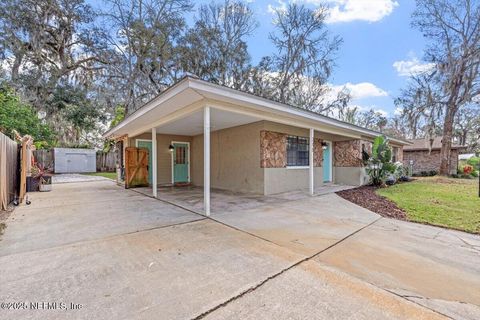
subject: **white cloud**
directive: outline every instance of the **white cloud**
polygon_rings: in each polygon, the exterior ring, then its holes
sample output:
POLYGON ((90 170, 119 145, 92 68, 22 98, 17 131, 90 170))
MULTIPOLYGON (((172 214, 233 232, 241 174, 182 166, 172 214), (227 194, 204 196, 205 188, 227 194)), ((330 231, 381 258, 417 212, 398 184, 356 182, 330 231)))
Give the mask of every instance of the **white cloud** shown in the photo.
POLYGON ((374 105, 366 106, 355 104, 350 104, 349 103, 348 108, 354 109, 352 108, 356 108, 361 112, 366 112, 372 110, 381 114, 383 116, 388 118, 389 112, 377 107, 377 106, 374 105))
POLYGON ((403 108, 401 107, 396 107, 394 111, 394 115, 398 116, 402 115, 403 112, 403 108))
POLYGON ((336 23, 356 21, 376 22, 391 14, 395 8, 400 4, 394 0, 276 0, 274 4, 268 4, 267 9, 268 13, 275 13, 275 9, 285 11, 288 3, 294 3, 318 6, 326 3, 329 7, 329 15, 327 19, 327 23, 336 23))
POLYGON ((388 93, 384 90, 369 82, 363 82, 354 84, 349 82, 342 85, 333 86, 333 92, 339 92, 344 87, 349 90, 350 94, 351 94, 352 100, 357 99, 361 99, 373 97, 381 97, 388 96, 388 93))
POLYGON ((387 117, 388 117, 389 113, 386 111, 382 109, 375 109, 374 107, 374 111, 380 113, 382 116, 387 117))
POLYGON ((359 21, 376 22, 391 14, 395 8, 400 4, 396 1, 392 0, 327 0, 327 2, 331 4, 330 14, 326 22, 333 23, 359 21))
MULTIPOLYGON (((345 87, 349 91, 351 96, 351 100, 347 107, 352 108, 350 109, 357 108, 361 112, 365 112, 373 109, 375 112, 379 112, 382 116, 388 117, 390 113, 374 105, 365 105, 359 100, 369 98, 384 97, 388 96, 388 92, 378 87, 374 84, 369 82, 351 83, 349 82, 342 85, 330 85, 331 91, 329 92, 326 101, 333 101, 336 97, 338 93, 345 87)), ((335 113, 333 116, 335 117, 335 113)))
MULTIPOLYGON (((277 11, 279 11, 283 12, 287 10, 287 2, 281 0, 277 0, 276 3, 277 4, 268 4, 267 8, 267 12, 271 14, 276 14, 277 11)), ((285 0, 287 1, 289 0, 285 0)))
POLYGON ((426 63, 422 62, 413 54, 409 52, 409 56, 408 60, 401 60, 393 62, 393 66, 396 70, 399 76, 410 76, 419 74, 430 70, 435 67, 435 63, 426 63))
MULTIPOLYGON (((360 113, 367 112, 371 110, 372 110, 379 113, 383 116, 388 118, 389 116, 389 112, 377 107, 378 106, 372 105, 368 106, 350 103, 347 107, 349 110, 357 109, 357 112, 362 112, 360 113)), ((331 114, 329 115, 335 118, 339 118, 339 111, 337 110, 333 110, 331 114)))

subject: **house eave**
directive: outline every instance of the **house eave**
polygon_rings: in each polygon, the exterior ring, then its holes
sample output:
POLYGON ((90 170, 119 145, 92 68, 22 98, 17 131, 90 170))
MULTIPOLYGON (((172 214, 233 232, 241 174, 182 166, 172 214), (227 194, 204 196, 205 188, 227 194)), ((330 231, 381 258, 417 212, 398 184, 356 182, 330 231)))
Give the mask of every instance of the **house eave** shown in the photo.
MULTIPOLYGON (((107 131, 103 136, 105 138, 112 138, 123 128, 129 124, 145 115, 169 99, 182 92, 188 89, 192 89, 200 95, 204 97, 206 101, 213 98, 218 101, 224 101, 230 103, 243 105, 267 112, 271 112, 301 121, 307 123, 317 124, 327 128, 329 127, 343 130, 352 134, 372 139, 383 134, 379 132, 364 128, 306 110, 284 104, 251 94, 188 76, 187 76, 160 94, 149 101, 142 107, 137 110, 126 118, 115 127, 107 131)), ((398 145, 411 145, 411 142, 401 139, 393 137, 389 137, 391 142, 398 145)), ((179 106, 180 109, 185 106, 179 106)))

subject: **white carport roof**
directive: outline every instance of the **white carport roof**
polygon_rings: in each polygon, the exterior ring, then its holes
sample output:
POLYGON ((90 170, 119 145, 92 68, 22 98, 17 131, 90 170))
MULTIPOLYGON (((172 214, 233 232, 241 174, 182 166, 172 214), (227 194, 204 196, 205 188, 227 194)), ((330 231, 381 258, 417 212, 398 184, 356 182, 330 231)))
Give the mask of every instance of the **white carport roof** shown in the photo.
MULTIPOLYGON (((306 128, 312 128, 319 131, 355 138, 374 138, 381 133, 344 122, 312 112, 263 98, 237 90, 188 76, 187 76, 148 102, 125 119, 115 127, 109 130, 104 134, 104 138, 113 138, 125 135, 134 136, 150 130, 157 127, 157 133, 192 135, 201 134, 204 128, 200 125, 203 115, 202 111, 205 106, 210 106, 212 110, 211 115, 212 129, 217 130, 262 120, 268 120, 280 123, 306 128)), ((402 145, 407 145, 411 143, 401 139, 390 137, 392 142, 402 145)))

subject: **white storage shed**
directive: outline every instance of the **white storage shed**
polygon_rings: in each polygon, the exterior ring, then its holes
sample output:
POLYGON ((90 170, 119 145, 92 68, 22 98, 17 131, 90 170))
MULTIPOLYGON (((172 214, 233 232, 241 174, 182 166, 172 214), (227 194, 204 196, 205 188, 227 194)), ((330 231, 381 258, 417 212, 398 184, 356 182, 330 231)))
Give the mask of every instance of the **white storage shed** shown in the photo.
POLYGON ((54 148, 54 155, 55 173, 77 173, 96 172, 96 151, 93 149, 60 148, 54 148))

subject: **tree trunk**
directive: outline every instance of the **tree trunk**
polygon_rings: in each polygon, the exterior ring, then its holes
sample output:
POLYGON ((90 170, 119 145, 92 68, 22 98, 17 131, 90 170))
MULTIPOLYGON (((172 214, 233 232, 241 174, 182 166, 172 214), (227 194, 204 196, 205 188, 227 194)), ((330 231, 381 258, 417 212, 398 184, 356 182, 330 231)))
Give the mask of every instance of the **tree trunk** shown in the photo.
POLYGON ((463 130, 462 133, 461 140, 462 138, 461 144, 462 146, 466 146, 467 144, 467 142, 468 130, 463 130))
POLYGON ((454 113, 455 107, 449 106, 446 111, 445 121, 444 122, 442 143, 440 155, 441 159, 440 170, 439 175, 450 175, 450 160, 453 131, 454 113))

